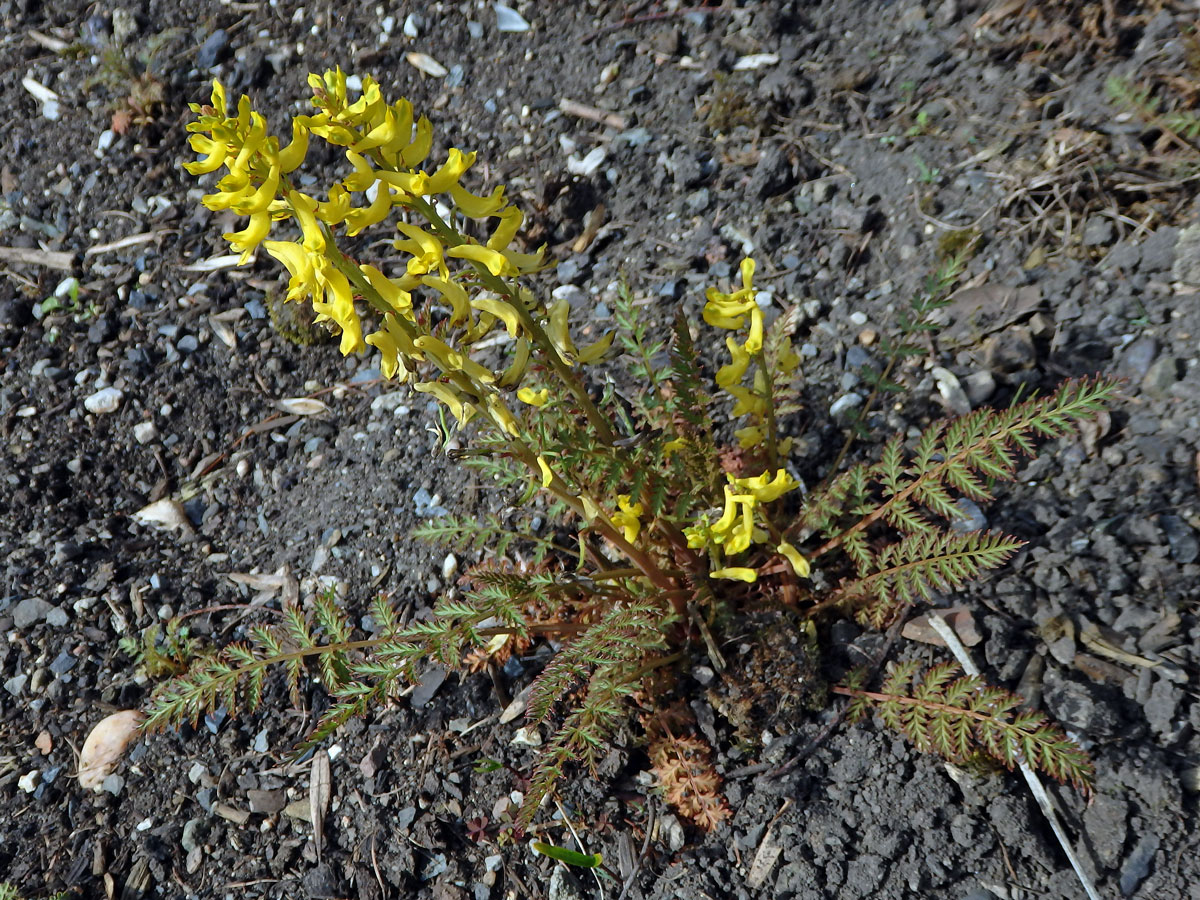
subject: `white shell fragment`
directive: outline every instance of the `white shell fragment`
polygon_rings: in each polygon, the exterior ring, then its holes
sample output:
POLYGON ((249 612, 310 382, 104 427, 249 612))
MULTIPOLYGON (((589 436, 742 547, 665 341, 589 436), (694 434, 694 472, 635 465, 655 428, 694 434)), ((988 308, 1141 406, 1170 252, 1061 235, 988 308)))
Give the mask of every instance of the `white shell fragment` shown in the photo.
POLYGON ((405 59, 413 66, 424 73, 435 78, 444 78, 448 73, 447 68, 430 56, 424 53, 413 51, 405 54, 405 59))
POLYGON ((40 83, 31 77, 27 76, 22 79, 22 86, 37 100, 42 104, 42 116, 51 120, 57 120, 59 116, 59 96, 56 92, 40 83))
POLYGON ((147 505, 134 514, 133 518, 141 524, 155 525, 168 529, 179 529, 187 533, 192 531, 191 524, 182 506, 178 501, 168 498, 164 498, 147 505))
POLYGON ((733 67, 736 71, 747 70, 751 70, 777 64, 779 61, 779 56, 774 53, 761 53, 744 56, 738 59, 733 67))
POLYGON ((501 32, 519 33, 529 31, 531 26, 517 11, 505 5, 498 3, 492 3, 497 17, 497 29, 501 32))
POLYGON ((84 400, 84 406, 87 411, 96 414, 106 414, 115 412, 119 408, 124 395, 119 389, 112 387, 107 387, 93 393, 84 400))
POLYGON ((303 416, 319 414, 328 410, 327 404, 315 398, 298 397, 281 399, 276 405, 282 411, 290 414, 303 416))
POLYGON ((567 173, 588 177, 594 174, 605 161, 606 157, 606 151, 604 147, 598 146, 591 150, 587 155, 580 159, 574 155, 570 156, 567 161, 567 173))
POLYGON ((143 714, 136 710, 126 710, 108 716, 95 725, 89 734, 80 753, 78 779, 81 787, 86 790, 99 791, 105 779, 112 773, 129 744, 138 736, 140 725, 144 718, 143 714))

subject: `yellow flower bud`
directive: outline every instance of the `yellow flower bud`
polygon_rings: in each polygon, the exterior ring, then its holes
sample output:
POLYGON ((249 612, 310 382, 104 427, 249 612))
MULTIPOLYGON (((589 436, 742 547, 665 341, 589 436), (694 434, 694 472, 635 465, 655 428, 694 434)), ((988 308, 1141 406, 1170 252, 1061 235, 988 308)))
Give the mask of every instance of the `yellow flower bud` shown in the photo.
POLYGON ((503 388, 510 388, 518 384, 524 375, 527 368, 531 353, 531 346, 528 339, 522 337, 517 339, 514 355, 512 360, 499 380, 497 386, 503 388))
POLYGON ((552 484, 554 478, 554 474, 545 459, 540 454, 537 458, 537 463, 542 474, 542 487, 547 488, 552 484))
POLYGON ((751 568, 741 567, 726 567, 715 570, 710 573, 713 578, 736 580, 748 583, 754 583, 757 579, 757 571, 751 568))
POLYGON ((740 383, 750 364, 750 354, 745 346, 739 345, 733 336, 729 334, 726 338, 726 345, 732 357, 732 362, 722 367, 718 370, 715 381, 720 388, 727 388, 732 385, 740 383))
POLYGON ((811 569, 810 565, 807 559, 798 552, 794 546, 787 542, 783 542, 777 546, 776 550, 788 560, 796 574, 800 577, 805 578, 809 576, 811 569))

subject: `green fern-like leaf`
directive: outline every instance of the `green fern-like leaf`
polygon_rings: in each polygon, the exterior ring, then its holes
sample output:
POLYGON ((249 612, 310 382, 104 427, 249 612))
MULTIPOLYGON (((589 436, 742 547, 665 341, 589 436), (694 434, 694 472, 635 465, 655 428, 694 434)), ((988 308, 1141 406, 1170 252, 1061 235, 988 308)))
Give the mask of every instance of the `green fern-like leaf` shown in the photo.
POLYGON ((854 608, 859 619, 875 627, 887 625, 903 607, 920 602, 930 602, 933 592, 957 590, 978 577, 983 571, 1001 566, 1023 545, 1022 541, 1000 534, 978 532, 962 535, 931 531, 912 535, 881 550, 872 560, 872 572, 841 584, 822 605, 846 605, 854 608))
POLYGON ((1020 709, 1023 702, 1017 695, 985 684, 978 676, 961 675, 957 663, 948 662, 931 667, 918 679, 918 664, 910 662, 894 666, 877 693, 863 690, 861 674, 854 682, 833 689, 850 697, 860 715, 866 707, 874 708, 888 727, 903 733, 920 749, 962 764, 980 752, 1012 769, 1022 760, 1051 777, 1088 792, 1095 772, 1085 753, 1041 713, 1020 709))

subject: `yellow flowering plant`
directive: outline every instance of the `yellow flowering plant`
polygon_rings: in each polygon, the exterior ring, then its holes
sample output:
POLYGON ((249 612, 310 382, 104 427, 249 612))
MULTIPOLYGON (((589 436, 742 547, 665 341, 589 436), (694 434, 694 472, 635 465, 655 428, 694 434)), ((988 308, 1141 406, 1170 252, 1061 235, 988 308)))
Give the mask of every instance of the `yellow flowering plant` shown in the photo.
MULTIPOLYGON (((435 519, 418 536, 481 551, 482 560, 439 600, 429 620, 404 622, 385 597, 372 603, 376 634, 356 639, 348 616, 329 596, 282 609, 285 625, 253 627, 249 639, 203 655, 187 673, 156 690, 147 724, 154 729, 194 718, 217 704, 257 706, 268 667, 282 665, 294 690, 311 660, 333 701, 311 742, 386 699, 398 680, 414 680, 421 661, 472 667, 494 664, 545 636, 563 643, 531 687, 527 725, 551 727, 513 827, 526 830, 564 772, 580 763, 593 769, 632 708, 652 717, 674 697, 668 675, 704 655, 721 671, 721 628, 752 610, 785 605, 804 617, 836 609, 878 626, 1002 563, 1021 543, 1004 535, 954 533, 955 495, 986 500, 992 481, 1013 477, 1018 453, 1032 453, 1034 437, 1055 437, 1098 410, 1115 385, 1101 380, 1069 383, 1047 397, 929 427, 913 449, 894 439, 876 463, 859 462, 807 493, 786 436, 799 406, 800 359, 788 336, 792 316, 770 317, 754 284, 755 261, 740 263, 740 288, 708 291, 700 318, 723 337, 729 358, 709 377, 694 343, 699 327, 680 315, 668 341, 653 338, 627 288, 614 301, 616 328, 581 346, 574 341, 569 301, 545 302, 532 277, 548 265, 544 252, 519 243, 523 216, 498 186, 480 194, 468 187, 476 154, 453 148, 433 167, 433 126, 404 100, 388 103, 375 79, 349 79, 340 69, 311 76, 313 114, 294 116, 285 146, 244 95, 231 112, 223 85, 215 81, 209 104, 192 106, 190 173, 216 180, 203 205, 247 218, 243 228, 223 235, 244 265, 264 251, 288 271, 287 302, 305 303, 338 334, 343 355, 378 352, 382 373, 437 401, 471 440, 450 454, 575 535, 572 552, 550 537, 517 533, 494 517, 435 519), (345 172, 320 194, 301 190, 299 176, 314 137, 341 150, 345 172), (349 255, 345 242, 369 229, 390 228, 402 264, 385 269, 349 255), (529 565, 519 568, 508 556, 518 541, 529 565)), ((970 710, 965 687, 958 704, 938 701, 931 715, 963 724, 924 744, 958 759, 982 747, 1009 763, 1023 755, 1061 779, 1086 783, 1087 761, 1053 726, 970 710)), ((653 758, 678 762, 658 770, 667 798, 697 824, 711 829, 729 814, 714 771, 696 778, 697 750, 677 726, 648 728, 653 758), (678 774, 686 755, 690 782, 678 774)), ((874 699, 861 678, 842 689, 861 705, 874 699)))

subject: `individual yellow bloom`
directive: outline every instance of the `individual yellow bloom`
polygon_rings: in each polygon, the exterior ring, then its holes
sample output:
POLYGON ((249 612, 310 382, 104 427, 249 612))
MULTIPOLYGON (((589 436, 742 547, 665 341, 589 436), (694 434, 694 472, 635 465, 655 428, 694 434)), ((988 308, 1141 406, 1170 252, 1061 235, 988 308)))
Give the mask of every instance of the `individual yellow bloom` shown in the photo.
POLYGON ((280 150, 278 156, 279 167, 284 174, 290 173, 297 169, 303 163, 309 147, 309 120, 307 116, 298 116, 293 119, 292 126, 293 130, 292 139, 288 146, 280 150))
POLYGON ((568 362, 577 352, 569 333, 569 326, 568 322, 570 309, 569 301, 565 298, 554 302, 549 309, 549 316, 546 331, 556 349, 568 362))
POLYGON ((379 184, 375 199, 366 207, 352 209, 344 218, 348 236, 355 236, 365 229, 383 221, 391 211, 393 204, 391 189, 387 185, 379 184))
POLYGON ((677 438, 667 442, 663 446, 663 454, 664 458, 668 458, 674 453, 683 450, 686 446, 686 440, 683 438, 677 438))
POLYGON ((354 209, 350 192, 340 183, 336 183, 330 187, 327 201, 318 201, 314 214, 318 220, 332 226, 340 225, 354 209))
POLYGON ((516 206, 509 206, 498 213, 500 220, 487 244, 489 248, 499 251, 505 250, 512 241, 522 224, 524 215, 516 206))
POLYGON ((400 315, 412 320, 412 302, 411 293, 394 280, 388 278, 379 270, 367 264, 361 264, 359 268, 383 301, 400 315))
POLYGON ((603 337, 579 351, 577 357, 580 364, 591 364, 601 360, 607 358, 610 352, 616 332, 615 329, 607 332, 603 337))
POLYGON ((513 358, 497 383, 498 387, 505 388, 510 388, 518 384, 526 372, 531 354, 531 345, 528 339, 522 337, 517 339, 513 358))
POLYGON ((690 549, 702 549, 711 545, 713 541, 707 516, 702 514, 696 524, 686 528, 683 531, 690 549))
POLYGON ((409 365, 424 362, 423 356, 413 343, 411 337, 397 316, 390 314, 384 316, 384 327, 365 338, 367 343, 378 348, 382 356, 381 369, 386 378, 393 379, 398 373, 402 380, 406 380, 411 372, 409 365))
POLYGON ((632 504, 630 495, 622 494, 617 499, 619 510, 611 516, 613 524, 622 529, 626 541, 632 543, 637 537, 641 529, 640 517, 644 514, 643 504, 639 502, 632 504))
POLYGON ((458 184, 452 184, 449 189, 449 193, 458 211, 463 215, 472 219, 483 219, 494 215, 504 206, 504 187, 500 186, 494 189, 491 195, 485 197, 474 195, 458 184))
POLYGON ((543 457, 539 455, 537 458, 537 463, 542 475, 542 488, 548 488, 553 483, 554 475, 549 465, 543 457))
POLYGON ((500 397, 494 393, 488 395, 486 403, 488 410, 504 431, 513 437, 520 437, 521 429, 515 417, 500 397))
POLYGON ((732 385, 724 389, 738 400, 731 413, 734 418, 744 415, 751 414, 760 418, 764 417, 769 407, 765 398, 749 388, 736 385, 732 385))
POLYGON ((750 355, 745 346, 739 345, 733 335, 727 335, 726 340, 726 345, 732 357, 732 362, 720 368, 717 373, 716 378, 717 385, 722 388, 727 388, 732 385, 740 383, 750 364, 750 355))
POLYGON ((511 303, 497 297, 478 297, 471 300, 471 305, 474 309, 491 314, 504 323, 510 337, 516 338, 523 331, 518 311, 511 303))
POLYGON ((346 277, 324 258, 320 257, 313 262, 322 300, 314 295, 312 305, 317 314, 317 321, 333 321, 341 330, 340 352, 346 356, 366 348, 361 331, 361 323, 354 306, 352 290, 346 277))
POLYGON ((345 154, 347 159, 354 166, 355 172, 343 178, 342 183, 347 190, 355 192, 362 192, 379 180, 380 176, 365 157, 351 150, 347 150, 345 154))
POLYGON ((466 425, 475 414, 474 405, 468 400, 453 386, 442 382, 421 382, 413 385, 414 390, 432 395, 447 407, 460 425, 466 425))
POLYGON ((242 231, 226 233, 222 236, 230 243, 232 251, 240 253, 239 265, 244 265, 249 259, 253 252, 269 233, 271 224, 271 214, 264 210, 252 214, 246 227, 242 231))
POLYGON ((401 194, 397 202, 402 204, 411 196, 424 196, 428 195, 429 176, 425 172, 391 171, 382 170, 376 173, 379 180, 393 187, 401 194))
POLYGON ((355 142, 350 148, 355 153, 362 154, 374 149, 388 145, 395 141, 401 129, 403 123, 398 120, 394 109, 388 108, 381 113, 381 121, 374 125, 363 138, 355 142))
POLYGON ((447 153, 447 161, 429 177, 427 188, 427 194, 437 194, 449 191, 452 186, 457 185, 462 176, 476 160, 476 152, 464 153, 456 148, 450 148, 447 153))
POLYGON ((409 239, 394 241, 395 248, 412 256, 407 265, 407 271, 414 275, 423 275, 434 272, 438 273, 444 278, 450 274, 443 257, 443 244, 436 236, 416 226, 403 222, 397 223, 397 229, 409 239))
POLYGON ((739 445, 743 449, 750 449, 761 446, 765 440, 764 429, 760 426, 754 425, 738 429, 734 433, 739 445))
POLYGON ((456 247, 448 248, 445 252, 448 257, 469 260, 480 264, 487 268, 492 275, 500 277, 511 277, 518 274, 518 270, 507 258, 503 253, 477 244, 464 243, 456 247))
POLYGON ((471 314, 472 310, 466 289, 460 284, 452 279, 443 279, 430 276, 425 276, 420 279, 422 284, 439 292, 446 301, 450 305, 452 312, 449 324, 455 326, 471 322, 471 314))
POLYGON ((527 404, 540 408, 545 406, 549 399, 549 388, 544 388, 537 391, 527 387, 523 387, 518 390, 517 395, 518 399, 527 404))
POLYGON ((780 468, 776 470, 774 477, 765 471, 758 476, 743 478, 736 478, 730 477, 731 484, 752 494, 758 502, 771 502, 800 485, 785 469, 780 468))
POLYGON ((414 345, 422 352, 433 358, 441 369, 448 374, 460 372, 477 384, 490 385, 496 381, 495 373, 465 355, 454 350, 439 339, 430 335, 421 335, 414 340, 414 345))
POLYGON ((264 241, 263 246, 269 254, 283 264, 289 273, 290 278, 286 300, 293 301, 312 296, 318 288, 314 266, 308 250, 296 242, 264 241))
POLYGON ((230 152, 230 148, 228 144, 200 134, 193 134, 189 139, 190 146, 197 154, 204 154, 205 158, 190 163, 184 164, 183 168, 192 175, 201 175, 210 173, 215 171, 225 164, 230 152))
POLYGON ((266 210, 276 198, 278 192, 280 179, 280 170, 277 164, 273 164, 262 184, 256 189, 243 196, 230 205, 230 209, 239 215, 251 215, 266 210))
POLYGON ((777 546, 776 550, 788 560, 796 574, 800 577, 805 578, 810 575, 811 567, 808 560, 796 550, 796 548, 786 541, 777 546))
POLYGON ((315 214, 318 207, 317 201, 303 192, 288 189, 285 193, 285 198, 302 233, 302 245, 313 254, 320 255, 325 254, 326 244, 324 233, 315 214))
POLYGON ((736 580, 748 583, 754 583, 757 579, 757 571, 751 568, 741 567, 726 567, 715 570, 710 573, 713 578, 736 580))
POLYGON ((398 153, 397 160, 403 166, 411 169, 415 168, 425 161, 432 149, 433 135, 432 123, 423 115, 417 122, 415 134, 407 145, 398 153))

